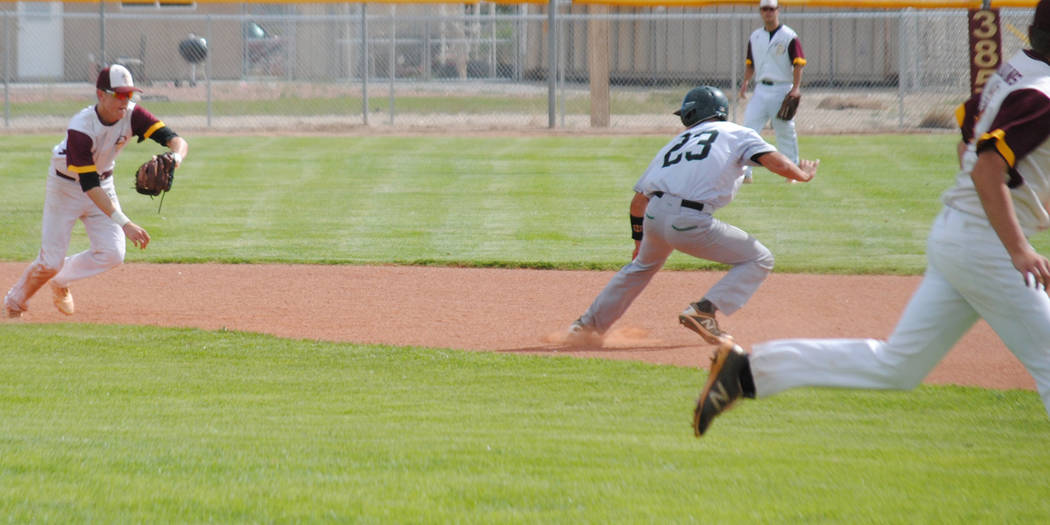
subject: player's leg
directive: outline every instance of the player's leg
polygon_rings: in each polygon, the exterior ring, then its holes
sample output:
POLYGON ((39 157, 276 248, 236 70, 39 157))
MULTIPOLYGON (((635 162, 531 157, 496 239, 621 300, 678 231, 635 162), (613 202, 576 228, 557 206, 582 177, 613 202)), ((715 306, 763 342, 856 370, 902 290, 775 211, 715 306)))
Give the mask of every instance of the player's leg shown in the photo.
POLYGON ((26 310, 28 300, 49 280, 62 268, 74 225, 82 210, 80 199, 83 195, 79 184, 48 175, 41 228, 41 248, 36 258, 26 269, 22 275, 5 296, 5 307, 9 312, 26 310))
POLYGON ((774 266, 774 258, 771 252, 755 238, 741 229, 718 220, 708 214, 688 210, 675 218, 668 239, 674 248, 695 257, 733 266, 703 297, 708 300, 727 315, 735 312, 746 303, 766 278, 774 266))
POLYGON ((666 221, 666 212, 661 205, 662 199, 651 199, 647 208, 643 225, 644 236, 637 257, 618 272, 598 295, 579 321, 584 326, 592 329, 601 334, 608 330, 624 313, 637 296, 643 291, 653 277, 662 267, 673 250, 662 234, 666 221))
POLYGON ((760 85, 755 88, 750 101, 747 104, 743 120, 741 124, 758 132, 762 131, 770 119, 774 114, 769 113, 768 107, 768 97, 764 86, 760 85))
MULTIPOLYGON (((1050 414, 1050 297, 1043 291, 1027 287, 1022 276, 1014 267, 1012 261, 995 232, 987 222, 956 212, 954 217, 960 222, 958 239, 954 243, 956 247, 954 252, 932 254, 930 260, 954 275, 953 284, 997 334, 1033 377, 1048 414, 1050 414)), ((951 246, 946 239, 940 243, 951 246)))
MULTIPOLYGON (((65 288, 75 281, 96 275, 117 266, 123 262, 126 250, 126 240, 122 229, 92 203, 89 209, 82 218, 91 246, 86 250, 69 257, 65 261, 57 275, 54 276, 54 284, 65 288)), ((103 188, 113 201, 117 203, 113 186, 112 177, 103 184, 103 188)))
POLYGON ((758 397, 766 397, 788 389, 802 387, 825 387, 908 390, 918 385, 951 348, 977 320, 977 315, 939 274, 931 268, 904 311, 893 333, 888 340, 866 339, 796 339, 772 341, 755 345, 750 356, 750 364, 758 397))
POLYGON ((796 164, 799 162, 799 155, 797 134, 794 120, 784 120, 774 117, 772 120, 772 126, 775 133, 776 145, 779 151, 796 164))
MULTIPOLYGON (((746 108, 742 125, 760 133, 771 119, 775 119, 776 110, 770 111, 770 100, 768 86, 758 84, 755 89, 751 99, 748 103, 746 108)), ((751 166, 745 168, 744 183, 750 183, 753 181, 753 172, 751 166)))
POLYGON ((1037 389, 1047 412, 1050 416, 1050 298, 1044 291, 1021 287, 1019 291, 1012 288, 999 290, 1002 301, 1012 299, 1012 305, 1003 310, 990 309, 981 311, 982 316, 996 332, 1010 350, 1026 368, 1035 380, 1037 389))

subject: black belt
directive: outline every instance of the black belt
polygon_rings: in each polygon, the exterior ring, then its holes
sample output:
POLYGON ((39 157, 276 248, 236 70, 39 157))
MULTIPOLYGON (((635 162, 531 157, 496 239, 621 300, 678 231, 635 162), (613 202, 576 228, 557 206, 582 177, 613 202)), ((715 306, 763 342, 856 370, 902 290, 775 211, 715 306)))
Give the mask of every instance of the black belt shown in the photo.
MULTIPOLYGON (((57 176, 64 179, 75 182, 78 182, 77 179, 73 178, 55 170, 54 173, 57 176)), ((104 180, 108 178, 112 175, 112 171, 108 171, 99 175, 99 180, 104 180)))
POLYGON ((764 85, 770 86, 774 85, 774 82, 769 80, 761 80, 760 83, 764 85))
MULTIPOLYGON (((699 211, 703 211, 704 207, 704 204, 699 202, 683 199, 681 201, 681 206, 699 211)), ((663 196, 664 192, 660 191, 656 191, 651 194, 658 198, 663 196)))

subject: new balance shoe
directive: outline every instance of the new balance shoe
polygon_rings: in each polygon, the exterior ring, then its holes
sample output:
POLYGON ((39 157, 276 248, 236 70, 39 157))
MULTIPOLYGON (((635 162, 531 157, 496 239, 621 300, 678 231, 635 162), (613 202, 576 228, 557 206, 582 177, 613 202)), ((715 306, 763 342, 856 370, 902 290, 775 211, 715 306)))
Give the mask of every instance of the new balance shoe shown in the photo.
POLYGON ((697 303, 693 303, 679 315, 679 322, 685 327, 695 332, 709 344, 716 345, 732 340, 732 336, 720 329, 714 312, 703 311, 697 303))
POLYGON ((58 286, 53 281, 49 283, 51 288, 54 304, 59 311, 66 315, 74 315, 74 302, 69 288, 58 286))
POLYGON ((706 432, 714 418, 726 411, 741 397, 754 398, 755 389, 750 370, 749 357, 741 347, 730 342, 725 342, 714 353, 707 381, 701 393, 694 411, 693 423, 694 433, 698 438, 706 432))

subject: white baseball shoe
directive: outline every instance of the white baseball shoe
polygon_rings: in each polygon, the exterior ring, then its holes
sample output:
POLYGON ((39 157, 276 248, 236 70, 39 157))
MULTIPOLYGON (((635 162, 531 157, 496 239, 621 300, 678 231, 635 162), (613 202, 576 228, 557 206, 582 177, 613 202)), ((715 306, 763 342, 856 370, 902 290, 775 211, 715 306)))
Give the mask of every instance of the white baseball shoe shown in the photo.
POLYGON ((20 318, 26 309, 25 307, 16 303, 10 299, 9 295, 6 295, 3 301, 4 316, 7 318, 20 318))
POLYGON ((50 282, 54 305, 62 313, 66 315, 73 315, 75 310, 74 306, 74 302, 69 288, 56 285, 54 282, 50 282))

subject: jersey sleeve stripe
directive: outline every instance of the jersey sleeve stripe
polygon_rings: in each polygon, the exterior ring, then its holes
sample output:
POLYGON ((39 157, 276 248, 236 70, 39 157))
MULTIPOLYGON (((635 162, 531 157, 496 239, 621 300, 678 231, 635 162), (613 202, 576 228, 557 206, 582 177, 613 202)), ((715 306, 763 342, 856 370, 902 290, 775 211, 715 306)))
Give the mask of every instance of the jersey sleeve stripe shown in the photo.
POLYGON ((803 57, 794 58, 793 65, 796 65, 805 66, 807 63, 806 59, 802 58, 803 57))
POLYGON ((955 116, 958 127, 961 128, 965 125, 966 111, 965 103, 958 106, 955 111, 955 116))
POLYGON ((981 136, 977 145, 991 141, 994 142, 994 147, 1012 169, 1015 165, 1016 157, 1013 151, 1007 144, 1005 140, 1005 132, 1001 129, 997 129, 981 136))
POLYGON ((163 127, 165 127, 165 123, 162 121, 156 121, 153 125, 149 127, 143 135, 143 139, 149 138, 154 132, 163 127))
POLYGON ((68 165, 67 168, 70 172, 80 174, 98 171, 96 165, 80 166, 68 165))

